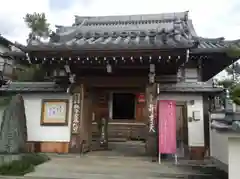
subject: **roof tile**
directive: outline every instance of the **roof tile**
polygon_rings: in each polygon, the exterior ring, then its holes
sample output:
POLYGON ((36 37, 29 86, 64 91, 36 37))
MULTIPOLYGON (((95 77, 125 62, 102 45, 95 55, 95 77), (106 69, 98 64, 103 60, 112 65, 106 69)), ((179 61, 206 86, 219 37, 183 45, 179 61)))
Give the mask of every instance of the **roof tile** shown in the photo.
MULTIPOLYGON (((53 91, 66 92, 65 88, 59 86, 53 82, 12 82, 11 84, 4 86, 3 85, 0 89, 2 91, 11 92, 36 92, 53 91)), ((163 92, 222 92, 223 88, 217 88, 213 87, 209 84, 201 82, 197 82, 199 83, 186 83, 168 84, 164 84, 160 85, 160 91, 163 92)))
POLYGON ((0 91, 13 92, 45 92, 49 91, 50 92, 60 92, 67 91, 63 88, 62 88, 54 83, 55 82, 13 82, 8 85, 0 87, 0 91))
POLYGON ((240 40, 231 41, 227 41, 222 38, 208 39, 210 38, 204 38, 197 36, 196 32, 193 26, 192 20, 188 18, 188 12, 180 12, 176 13, 149 14, 141 15, 109 16, 96 16, 92 17, 84 16, 75 16, 75 23, 71 26, 56 26, 57 28, 56 33, 52 33, 50 40, 39 40, 33 37, 27 46, 20 46, 24 52, 35 51, 70 50, 109 50, 154 49, 158 49, 163 50, 175 48, 188 48, 192 54, 211 52, 217 52, 226 51, 233 47, 239 49, 240 49, 240 40))
POLYGON ((53 46, 58 48, 75 47, 77 46, 82 49, 99 49, 106 48, 110 49, 121 48, 125 49, 134 48, 138 49, 141 48, 160 48, 164 49, 169 48, 190 48, 196 45, 196 41, 192 39, 191 31, 194 30, 188 26, 187 20, 188 20, 187 12, 183 12, 181 13, 170 13, 162 14, 144 15, 122 16, 89 17, 81 17, 77 16, 75 20, 75 25, 71 27, 58 26, 57 33, 53 34, 50 42, 45 43, 35 39, 32 39, 28 45, 29 47, 40 46, 48 48, 53 46))
POLYGON ((240 132, 240 113, 232 112, 228 112, 224 110, 220 111, 214 113, 221 113, 225 114, 225 116, 224 118, 220 118, 212 119, 211 124, 211 128, 221 131, 229 131, 240 132))
POLYGON ((179 82, 181 83, 165 84, 160 85, 160 91, 173 92, 202 92, 200 93, 209 92, 222 92, 223 90, 223 88, 217 87, 213 87, 211 83, 210 85, 208 82, 179 82))

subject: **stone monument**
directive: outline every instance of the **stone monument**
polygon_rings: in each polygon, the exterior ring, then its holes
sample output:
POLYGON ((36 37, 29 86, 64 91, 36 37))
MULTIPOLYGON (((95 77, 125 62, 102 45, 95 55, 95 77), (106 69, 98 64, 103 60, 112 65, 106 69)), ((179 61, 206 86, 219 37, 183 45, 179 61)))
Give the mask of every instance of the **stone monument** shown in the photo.
POLYGON ((0 153, 5 154, 12 154, 21 153, 26 151, 27 130, 26 123, 26 119, 25 112, 24 101, 21 95, 17 94, 16 96, 13 96, 9 104, 5 109, 3 113, 0 131, 0 153))

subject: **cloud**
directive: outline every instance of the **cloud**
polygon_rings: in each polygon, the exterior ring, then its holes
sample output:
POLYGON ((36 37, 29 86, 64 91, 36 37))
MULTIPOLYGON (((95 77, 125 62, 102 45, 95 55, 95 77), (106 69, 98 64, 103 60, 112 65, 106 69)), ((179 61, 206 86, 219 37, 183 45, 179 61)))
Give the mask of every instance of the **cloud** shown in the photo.
POLYGON ((25 25, 23 19, 26 13, 39 12, 45 12, 49 22, 53 25, 71 25, 74 20, 74 15, 89 15, 87 16, 96 15, 114 15, 137 14, 162 13, 165 12, 177 12, 189 10, 190 12, 190 17, 193 21, 196 30, 199 36, 213 38, 223 36, 229 39, 233 39, 240 38, 240 12, 237 10, 240 8, 240 4, 238 0, 194 0, 170 0, 166 1, 160 0, 67 0, 43 0, 39 1, 27 0, 23 0, 19 1, 15 0, 9 0, 1 2, 0 21, 1 25, 0 29, 0 33, 4 35, 12 41, 18 41, 25 44, 25 42, 29 31, 25 25))
POLYGON ((64 0, 50 0, 49 3, 49 8, 52 10, 56 10, 56 11, 64 9, 67 9, 71 7, 72 1, 64 0))
POLYGON ((39 12, 49 12, 48 0, 35 1, 29 0, 23 0, 19 1, 15 0, 8 0, 2 2, 2 7, 0 13, 0 21, 1 25, 0 29, 0 33, 8 38, 13 41, 18 41, 22 43, 25 43, 29 31, 24 23, 23 17, 24 17, 26 13, 39 12))

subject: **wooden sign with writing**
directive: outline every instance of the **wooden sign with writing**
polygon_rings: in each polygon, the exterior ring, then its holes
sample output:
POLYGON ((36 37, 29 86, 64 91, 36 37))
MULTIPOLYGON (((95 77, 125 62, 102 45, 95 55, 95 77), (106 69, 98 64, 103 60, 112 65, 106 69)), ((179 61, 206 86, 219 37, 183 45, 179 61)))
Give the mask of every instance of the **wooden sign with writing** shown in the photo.
POLYGON ((41 121, 41 125, 68 125, 68 101, 67 99, 61 100, 62 99, 55 100, 43 100, 42 103, 42 108, 41 121))

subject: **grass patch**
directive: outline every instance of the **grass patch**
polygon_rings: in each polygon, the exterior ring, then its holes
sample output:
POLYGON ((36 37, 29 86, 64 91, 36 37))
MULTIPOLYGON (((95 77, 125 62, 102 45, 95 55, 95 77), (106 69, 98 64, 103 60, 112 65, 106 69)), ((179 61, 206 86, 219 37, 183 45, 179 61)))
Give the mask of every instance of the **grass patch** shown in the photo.
POLYGON ((5 164, 1 166, 0 167, 0 175, 17 176, 22 176, 26 174, 27 173, 34 171, 34 167, 37 165, 41 164, 49 160, 49 159, 50 158, 43 154, 37 154, 33 153, 31 154, 27 154, 23 155, 21 159, 20 160, 16 160, 9 163, 5 164))

